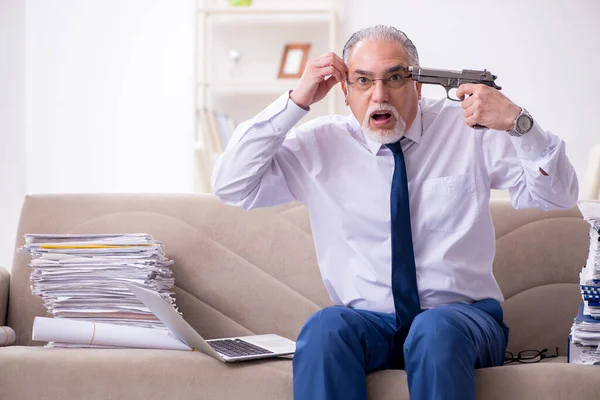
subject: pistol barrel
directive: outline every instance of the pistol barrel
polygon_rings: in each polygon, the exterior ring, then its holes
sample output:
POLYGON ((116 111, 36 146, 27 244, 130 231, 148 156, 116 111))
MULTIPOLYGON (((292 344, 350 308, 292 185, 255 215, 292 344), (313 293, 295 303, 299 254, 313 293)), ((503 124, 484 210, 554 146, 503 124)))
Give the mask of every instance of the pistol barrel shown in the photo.
POLYGON ((420 83, 437 84, 443 86, 448 90, 454 88, 458 88, 461 84, 466 83, 484 84, 499 90, 501 90, 500 86, 496 85, 494 81, 498 77, 486 70, 464 70, 460 71, 439 69, 432 69, 422 68, 419 66, 409 66, 408 69, 411 73, 412 79, 420 83))

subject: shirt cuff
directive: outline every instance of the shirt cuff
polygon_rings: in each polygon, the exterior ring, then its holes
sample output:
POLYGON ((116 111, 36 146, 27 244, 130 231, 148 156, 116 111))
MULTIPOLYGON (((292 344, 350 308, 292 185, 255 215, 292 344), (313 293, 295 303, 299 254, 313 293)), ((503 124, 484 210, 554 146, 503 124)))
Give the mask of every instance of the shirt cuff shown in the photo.
POLYGON ((308 112, 308 111, 300 107, 290 99, 289 95, 291 91, 288 91, 280 97, 265 110, 269 115, 268 120, 282 132, 289 132, 308 112))
POLYGON ((552 140, 551 136, 544 132, 538 124, 535 121, 531 131, 520 137, 509 136, 511 141, 516 150, 518 158, 531 161, 538 161, 544 157, 548 152, 552 144, 552 140))

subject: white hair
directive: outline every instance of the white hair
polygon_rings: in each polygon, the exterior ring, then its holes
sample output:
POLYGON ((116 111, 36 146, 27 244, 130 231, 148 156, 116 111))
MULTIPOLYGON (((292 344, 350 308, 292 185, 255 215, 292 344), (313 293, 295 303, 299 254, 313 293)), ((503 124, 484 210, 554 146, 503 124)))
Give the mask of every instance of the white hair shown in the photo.
POLYGON ((410 65, 419 65, 418 53, 416 47, 405 33, 391 26, 381 25, 377 25, 362 29, 352 34, 344 46, 342 56, 343 61, 347 64, 350 53, 353 48, 358 42, 369 39, 373 39, 385 41, 397 42, 402 45, 408 54, 410 65))

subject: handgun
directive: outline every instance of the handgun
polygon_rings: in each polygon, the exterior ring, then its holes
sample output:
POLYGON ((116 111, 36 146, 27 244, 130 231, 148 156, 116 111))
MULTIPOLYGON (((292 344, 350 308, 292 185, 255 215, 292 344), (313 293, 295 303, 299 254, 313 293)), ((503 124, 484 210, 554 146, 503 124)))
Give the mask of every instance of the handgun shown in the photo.
MULTIPOLYGON (((416 66, 409 66, 408 69, 411 74, 411 78, 417 82, 429 84, 437 84, 443 86, 446 91, 448 99, 454 101, 461 101, 465 99, 453 98, 450 95, 450 90, 458 88, 462 84, 466 83, 483 84, 501 91, 501 87, 495 84, 495 80, 497 76, 486 70, 465 70, 459 71, 439 69, 427 69, 416 66)), ((479 129, 485 129, 484 125, 475 124, 472 128, 479 129)))
POLYGON ((409 66, 408 69, 411 74, 411 78, 419 83, 436 84, 443 86, 446 91, 448 100, 459 101, 463 99, 453 98, 450 95, 450 90, 458 88, 462 84, 466 83, 483 84, 501 91, 501 87, 495 84, 495 80, 497 76, 486 70, 466 70, 458 71, 439 69, 428 69, 417 66, 409 66))

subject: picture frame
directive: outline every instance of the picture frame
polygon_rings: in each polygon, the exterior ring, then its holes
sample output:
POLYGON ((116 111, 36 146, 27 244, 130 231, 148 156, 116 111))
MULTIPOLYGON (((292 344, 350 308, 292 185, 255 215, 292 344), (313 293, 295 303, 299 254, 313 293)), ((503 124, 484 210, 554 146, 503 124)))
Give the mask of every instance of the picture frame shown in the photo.
POLYGON ((280 64, 278 76, 279 79, 294 78, 300 78, 304 71, 308 59, 308 55, 311 47, 311 43, 290 43, 285 45, 280 64))

